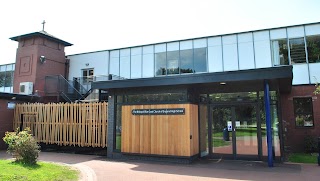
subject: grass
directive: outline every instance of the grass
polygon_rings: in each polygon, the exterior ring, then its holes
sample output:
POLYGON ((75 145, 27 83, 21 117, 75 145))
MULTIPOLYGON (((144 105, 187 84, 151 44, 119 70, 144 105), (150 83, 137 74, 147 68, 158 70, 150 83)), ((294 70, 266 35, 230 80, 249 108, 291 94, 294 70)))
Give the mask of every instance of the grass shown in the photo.
POLYGON ((289 155, 289 160, 290 162, 301 163, 312 163, 316 164, 317 163, 318 155, 319 154, 313 153, 314 154, 302 153, 293 153, 289 155))
MULTIPOLYGON (((236 131, 236 136, 256 136, 257 134, 257 128, 237 128, 236 131)), ((221 131, 213 133, 213 136, 216 137, 222 137, 223 135, 223 131, 221 131)), ((266 130, 262 128, 261 131, 262 136, 265 136, 266 134, 266 130)), ((230 131, 229 133, 230 137, 232 133, 230 131)))
POLYGON ((231 144, 231 141, 228 142, 223 140, 219 138, 213 138, 212 143, 213 141, 213 146, 216 147, 227 146, 231 144))
POLYGON ((78 176, 79 174, 77 170, 74 170, 66 166, 64 166, 56 164, 44 162, 39 162, 35 165, 27 165, 17 162, 15 162, 11 160, 0 160, 0 180, 13 181, 51 181, 74 180, 78 180, 78 176))

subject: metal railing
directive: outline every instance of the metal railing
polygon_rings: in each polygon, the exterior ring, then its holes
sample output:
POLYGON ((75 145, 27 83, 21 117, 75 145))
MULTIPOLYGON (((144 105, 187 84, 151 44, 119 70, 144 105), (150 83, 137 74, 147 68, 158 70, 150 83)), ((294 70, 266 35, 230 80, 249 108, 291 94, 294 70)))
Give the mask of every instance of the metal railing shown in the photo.
POLYGON ((69 81, 65 79, 62 75, 52 75, 50 76, 46 76, 45 79, 45 91, 46 95, 58 95, 62 97, 68 102, 73 102, 82 99, 84 99, 83 94, 87 93, 88 92, 77 80, 73 81, 69 81))

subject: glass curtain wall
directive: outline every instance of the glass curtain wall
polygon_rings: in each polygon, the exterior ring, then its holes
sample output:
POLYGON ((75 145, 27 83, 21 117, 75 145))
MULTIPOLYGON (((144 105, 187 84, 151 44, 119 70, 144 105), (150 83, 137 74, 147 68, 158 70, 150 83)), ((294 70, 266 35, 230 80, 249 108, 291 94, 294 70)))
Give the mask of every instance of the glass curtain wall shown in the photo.
POLYGON ((12 93, 13 91, 13 86, 14 68, 15 64, 8 64, 4 65, 1 65, 0 68, 0 92, 5 92, 12 93))
POLYGON ((316 36, 312 36, 306 37, 307 46, 308 58, 309 63, 315 63, 320 62, 320 36, 318 35, 316 36))

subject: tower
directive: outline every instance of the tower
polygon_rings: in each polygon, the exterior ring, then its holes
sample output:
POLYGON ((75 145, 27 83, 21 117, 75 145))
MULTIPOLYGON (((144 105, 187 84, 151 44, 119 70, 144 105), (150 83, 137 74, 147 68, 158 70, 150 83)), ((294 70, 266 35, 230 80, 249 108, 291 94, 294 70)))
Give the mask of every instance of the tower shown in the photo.
POLYGON ((49 34, 44 30, 44 26, 45 22, 43 22, 43 30, 39 32, 35 32, 27 34, 16 36, 9 39, 13 40, 18 42, 18 46, 16 56, 15 71, 14 75, 13 92, 17 93, 21 92, 20 88, 20 84, 33 84, 33 90, 30 91, 34 93, 37 92, 39 95, 44 96, 45 76, 50 75, 61 75, 66 77, 68 69, 67 62, 65 55, 64 48, 68 46, 72 46, 72 44, 57 38, 49 34))

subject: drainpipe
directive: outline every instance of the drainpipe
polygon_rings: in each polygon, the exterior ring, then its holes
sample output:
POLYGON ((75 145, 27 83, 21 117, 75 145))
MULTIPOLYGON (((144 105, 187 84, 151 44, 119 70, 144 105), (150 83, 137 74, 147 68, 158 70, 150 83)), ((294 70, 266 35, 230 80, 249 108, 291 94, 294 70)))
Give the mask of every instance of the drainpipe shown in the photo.
POLYGON ((269 167, 273 167, 273 155, 272 138, 271 121, 270 104, 270 98, 269 89, 269 85, 267 80, 265 80, 264 83, 264 100, 265 106, 266 124, 267 139, 268 157, 268 165, 269 167))

